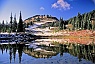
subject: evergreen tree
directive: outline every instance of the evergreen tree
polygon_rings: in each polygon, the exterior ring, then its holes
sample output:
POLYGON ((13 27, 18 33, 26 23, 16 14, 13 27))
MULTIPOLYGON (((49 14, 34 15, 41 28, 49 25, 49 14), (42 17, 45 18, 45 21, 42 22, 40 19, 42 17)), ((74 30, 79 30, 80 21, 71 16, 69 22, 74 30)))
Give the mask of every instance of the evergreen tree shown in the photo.
POLYGON ((13 32, 16 32, 17 28, 17 26, 16 15, 14 17, 13 28, 13 32))
POLYGON ((38 15, 37 21, 40 21, 40 19, 38 15))
POLYGON ((8 22, 6 20, 5 31, 7 31, 9 27, 8 26, 8 22))
POLYGON ((83 21, 84 19, 83 24, 83 29, 87 28, 86 27, 86 12, 84 15, 83 21))
POLYGON ((5 24, 3 19, 2 26, 2 32, 5 32, 5 24))
POLYGON ((91 13, 91 18, 95 18, 95 11, 94 9, 91 13))
POLYGON ((81 20, 82 18, 80 13, 79 12, 77 17, 79 18, 77 18, 78 24, 78 29, 80 29, 81 25, 81 20))
POLYGON ((87 23, 88 21, 87 29, 91 30, 90 29, 90 27, 91 21, 90 23, 91 16, 90 12, 87 17, 87 23))
POLYGON ((76 31, 77 27, 76 16, 75 18, 74 16, 74 28, 76 31))
POLYGON ((76 26, 76 29, 80 28, 79 27, 78 17, 76 17, 76 24, 75 22, 76 26))
POLYGON ((10 23, 10 27, 12 33, 12 17, 13 19, 12 14, 11 12, 10 23))
POLYGON ((73 28, 71 29, 74 29, 75 25, 75 18, 76 17, 72 18, 72 22, 73 28))
POLYGON ((5 24, 4 21, 3 19, 2 25, 4 28, 5 24))
POLYGON ((83 25, 84 21, 83 18, 84 20, 84 14, 82 14, 81 17, 81 29, 83 29, 83 25))
POLYGON ((33 25, 33 22, 31 20, 30 25, 33 25))
POLYGON ((23 20, 22 19, 21 12, 20 10, 20 14, 18 26, 18 32, 23 32, 24 31, 23 28, 23 20))
POLYGON ((63 28, 63 18, 60 18, 59 27, 61 31, 63 28))
POLYGON ((2 30, 2 24, 0 22, 0 33, 2 30))

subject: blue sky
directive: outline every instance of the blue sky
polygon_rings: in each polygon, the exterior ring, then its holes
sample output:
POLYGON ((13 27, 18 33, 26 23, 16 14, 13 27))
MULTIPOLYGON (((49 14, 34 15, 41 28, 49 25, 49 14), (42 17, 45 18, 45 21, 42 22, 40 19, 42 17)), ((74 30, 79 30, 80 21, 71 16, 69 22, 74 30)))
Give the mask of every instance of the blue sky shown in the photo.
POLYGON ((0 22, 2 22, 4 20, 9 22, 10 20, 10 16, 12 11, 14 17, 15 13, 17 17, 17 21, 19 18, 19 14, 21 10, 22 12, 22 16, 23 20, 24 20, 37 14, 41 14, 45 15, 43 14, 47 15, 47 14, 57 17, 59 19, 60 17, 64 17, 62 18, 65 19, 65 20, 77 15, 78 11, 79 12, 82 14, 86 12, 91 12, 89 11, 95 10, 95 0, 0 0, 0 22))

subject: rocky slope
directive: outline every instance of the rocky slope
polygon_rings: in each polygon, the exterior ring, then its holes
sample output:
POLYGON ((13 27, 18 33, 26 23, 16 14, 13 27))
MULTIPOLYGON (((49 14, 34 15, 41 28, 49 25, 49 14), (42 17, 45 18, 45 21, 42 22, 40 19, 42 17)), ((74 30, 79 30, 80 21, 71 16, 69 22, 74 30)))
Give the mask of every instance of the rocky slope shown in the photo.
POLYGON ((51 16, 47 15, 36 15, 34 16, 24 20, 24 24, 25 22, 26 24, 31 22, 36 23, 40 23, 53 22, 58 21, 58 19, 57 18, 50 15, 51 16))

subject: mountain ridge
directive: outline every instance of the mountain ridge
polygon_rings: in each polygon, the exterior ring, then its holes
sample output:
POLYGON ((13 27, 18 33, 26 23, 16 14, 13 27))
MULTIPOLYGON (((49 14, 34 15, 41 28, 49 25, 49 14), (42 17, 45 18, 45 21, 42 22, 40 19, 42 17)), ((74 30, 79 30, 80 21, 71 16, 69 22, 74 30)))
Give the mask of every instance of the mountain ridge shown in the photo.
POLYGON ((30 17, 24 20, 24 24, 25 22, 26 24, 32 22, 45 21, 57 21, 59 20, 55 17, 50 15, 37 15, 30 17))

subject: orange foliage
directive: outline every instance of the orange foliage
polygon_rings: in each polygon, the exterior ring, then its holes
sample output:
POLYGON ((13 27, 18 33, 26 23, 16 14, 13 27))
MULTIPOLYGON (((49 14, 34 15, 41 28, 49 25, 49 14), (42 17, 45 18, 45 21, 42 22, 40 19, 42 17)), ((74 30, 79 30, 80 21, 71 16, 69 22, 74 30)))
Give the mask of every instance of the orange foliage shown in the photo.
POLYGON ((81 37, 93 36, 95 35, 95 33, 91 33, 93 32, 89 30, 80 30, 82 31, 77 31, 69 32, 70 36, 83 36, 81 37))

